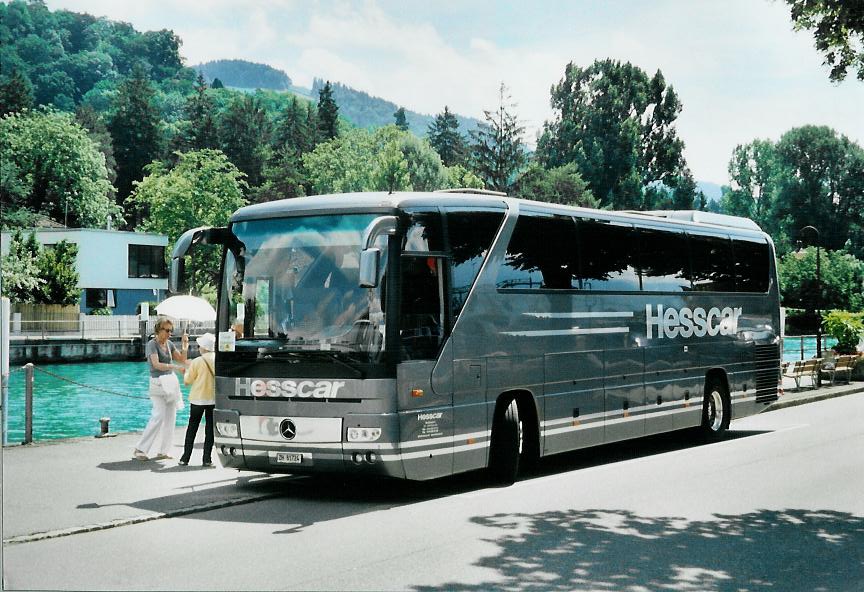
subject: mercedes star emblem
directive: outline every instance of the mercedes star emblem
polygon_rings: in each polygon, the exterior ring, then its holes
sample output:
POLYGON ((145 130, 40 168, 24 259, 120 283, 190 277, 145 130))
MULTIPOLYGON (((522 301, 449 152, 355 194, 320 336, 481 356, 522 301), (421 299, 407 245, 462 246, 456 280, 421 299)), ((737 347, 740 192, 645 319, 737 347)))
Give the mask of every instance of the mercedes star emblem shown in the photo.
POLYGON ((293 421, 289 419, 286 419, 281 422, 279 427, 281 434, 285 439, 290 440, 294 439, 297 431, 296 426, 293 421))

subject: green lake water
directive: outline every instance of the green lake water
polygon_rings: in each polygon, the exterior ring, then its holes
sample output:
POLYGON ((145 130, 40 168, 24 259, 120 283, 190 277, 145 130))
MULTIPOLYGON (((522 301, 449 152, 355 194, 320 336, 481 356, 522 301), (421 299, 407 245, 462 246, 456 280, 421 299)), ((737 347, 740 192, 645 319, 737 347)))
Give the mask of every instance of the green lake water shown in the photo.
MULTIPOLYGON (((149 378, 148 364, 142 362, 109 362, 37 365, 34 375, 33 418, 33 441, 94 435, 100 432, 100 417, 110 417, 110 432, 142 431, 148 421, 152 406, 148 396, 149 378), (62 377, 57 378, 40 371, 40 368, 62 377)), ((10 374, 8 412, 8 443, 22 442, 24 436, 25 392, 25 371, 16 369, 10 374)), ((183 386, 185 406, 183 410, 178 412, 176 424, 183 427, 188 421, 188 388, 183 386)))

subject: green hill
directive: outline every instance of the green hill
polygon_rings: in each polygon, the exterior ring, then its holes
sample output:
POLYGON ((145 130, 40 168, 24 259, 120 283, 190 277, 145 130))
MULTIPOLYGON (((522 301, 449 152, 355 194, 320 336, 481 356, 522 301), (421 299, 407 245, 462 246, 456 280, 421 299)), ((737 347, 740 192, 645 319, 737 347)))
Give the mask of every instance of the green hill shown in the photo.
POLYGON ((223 84, 230 87, 247 88, 257 88, 283 91, 292 88, 292 82, 289 76, 283 71, 264 64, 256 63, 243 60, 224 59, 207 62, 192 67, 197 71, 201 72, 209 85, 215 78, 219 78, 223 84))
MULTIPOLYGON (((339 114, 359 127, 370 128, 376 128, 395 123, 394 114, 400 106, 382 98, 372 96, 365 92, 354 89, 337 82, 331 82, 334 99, 339 107, 339 114)), ((406 119, 409 125, 409 129, 416 135, 422 137, 426 135, 434 116, 415 112, 406 109, 406 119)), ((315 78, 311 92, 304 89, 297 89, 301 95, 317 101, 318 93, 326 81, 315 78)), ((461 133, 466 134, 468 130, 473 129, 480 123, 478 120, 457 115, 459 121, 461 133)))

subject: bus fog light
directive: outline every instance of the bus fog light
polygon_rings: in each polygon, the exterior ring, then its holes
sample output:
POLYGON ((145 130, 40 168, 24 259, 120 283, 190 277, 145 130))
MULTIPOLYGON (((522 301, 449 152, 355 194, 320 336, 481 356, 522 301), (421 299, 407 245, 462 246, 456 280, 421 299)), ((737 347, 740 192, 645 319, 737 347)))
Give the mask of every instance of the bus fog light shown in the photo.
POLYGON ((349 442, 373 442, 378 440, 381 435, 381 428, 349 428, 347 434, 347 438, 349 442))
POLYGON ((354 462, 359 464, 363 461, 363 457, 361 453, 357 452, 353 453, 352 458, 354 462))
POLYGON ((232 457, 235 456, 236 456, 236 449, 233 447, 231 447, 229 452, 232 457))
POLYGON ((238 424, 230 423, 216 422, 216 428, 220 435, 225 437, 236 438, 238 437, 238 424))
POLYGON ((370 451, 366 453, 365 458, 367 462, 372 463, 376 462, 377 458, 377 455, 373 452, 370 451))

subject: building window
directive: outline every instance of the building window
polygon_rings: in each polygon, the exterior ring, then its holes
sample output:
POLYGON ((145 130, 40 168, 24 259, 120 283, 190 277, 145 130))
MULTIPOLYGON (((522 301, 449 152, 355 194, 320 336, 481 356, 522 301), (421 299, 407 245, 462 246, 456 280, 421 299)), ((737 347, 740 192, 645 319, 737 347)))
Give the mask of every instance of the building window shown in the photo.
POLYGON ((85 304, 88 309, 107 308, 112 308, 116 307, 116 303, 114 291, 113 289, 96 288, 86 288, 85 295, 85 304))
POLYGON ((128 252, 128 277, 133 278, 167 278, 167 268, 165 260, 165 247, 156 245, 136 245, 130 244, 128 252))

